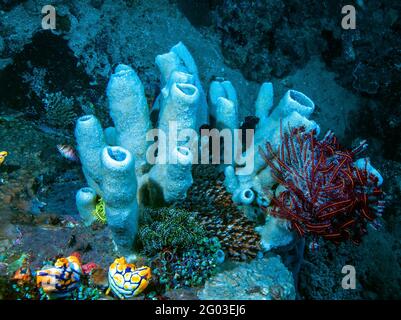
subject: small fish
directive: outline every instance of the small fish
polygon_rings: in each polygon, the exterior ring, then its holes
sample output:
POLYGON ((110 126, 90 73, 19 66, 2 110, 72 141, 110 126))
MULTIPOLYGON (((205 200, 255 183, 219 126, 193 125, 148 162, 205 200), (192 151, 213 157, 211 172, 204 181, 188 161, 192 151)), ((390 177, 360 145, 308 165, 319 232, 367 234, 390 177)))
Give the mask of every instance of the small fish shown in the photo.
POLYGON ((62 156, 68 160, 77 162, 78 160, 79 162, 79 158, 76 151, 72 146, 68 145, 64 145, 58 144, 57 147, 57 149, 62 156))
POLYGON ((8 155, 8 152, 6 151, 1 151, 0 154, 0 165, 3 164, 3 163, 8 155))

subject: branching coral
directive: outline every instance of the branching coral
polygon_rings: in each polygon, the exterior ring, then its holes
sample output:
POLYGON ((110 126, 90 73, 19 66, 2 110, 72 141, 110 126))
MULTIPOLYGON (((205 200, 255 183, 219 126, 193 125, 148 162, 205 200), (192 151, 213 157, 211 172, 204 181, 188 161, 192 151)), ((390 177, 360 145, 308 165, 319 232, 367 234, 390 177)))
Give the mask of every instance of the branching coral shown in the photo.
POLYGON ((196 219, 194 213, 183 210, 168 208, 162 208, 160 209, 145 209, 143 215, 142 225, 139 230, 138 238, 142 243, 144 253, 152 255, 166 248, 174 248, 179 251, 191 248, 203 238, 206 232, 196 219))
POLYGON ((383 209, 382 192, 379 187, 382 181, 381 175, 369 165, 368 160, 361 159, 355 162, 353 158, 367 147, 366 141, 361 142, 359 146, 350 151, 341 147, 333 133, 329 131, 322 140, 317 139, 315 129, 307 133, 304 127, 290 129, 285 134, 281 133, 282 141, 277 153, 273 151, 271 144, 267 141, 265 152, 261 152, 265 161, 272 170, 272 174, 285 189, 281 192, 276 192, 276 196, 272 198, 273 209, 269 212, 273 215, 287 219, 300 236, 308 234, 319 236, 337 243, 349 239, 355 243, 359 243, 362 235, 366 233, 367 223, 374 222, 383 209))

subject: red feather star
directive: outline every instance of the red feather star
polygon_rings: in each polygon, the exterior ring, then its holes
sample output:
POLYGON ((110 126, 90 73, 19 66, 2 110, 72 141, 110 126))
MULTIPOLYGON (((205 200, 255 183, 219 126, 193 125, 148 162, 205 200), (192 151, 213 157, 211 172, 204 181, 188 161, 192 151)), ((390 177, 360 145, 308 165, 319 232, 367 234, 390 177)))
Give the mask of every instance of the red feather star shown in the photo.
POLYGON ((376 224, 376 218, 381 214, 384 204, 382 191, 379 187, 378 178, 374 175, 368 172, 366 165, 364 169, 357 168, 354 164, 355 156, 368 147, 365 140, 359 146, 350 151, 346 150, 339 145, 334 135, 330 130, 321 140, 317 140, 315 131, 306 132, 304 127, 289 130, 289 133, 281 134, 281 144, 277 152, 273 151, 270 143, 266 143, 266 151, 260 149, 261 154, 278 182, 286 188, 276 197, 272 197, 272 215, 289 220, 293 229, 302 237, 309 235, 315 237, 319 236, 337 243, 350 239, 356 244, 360 243, 362 235, 366 233, 368 223, 376 224))

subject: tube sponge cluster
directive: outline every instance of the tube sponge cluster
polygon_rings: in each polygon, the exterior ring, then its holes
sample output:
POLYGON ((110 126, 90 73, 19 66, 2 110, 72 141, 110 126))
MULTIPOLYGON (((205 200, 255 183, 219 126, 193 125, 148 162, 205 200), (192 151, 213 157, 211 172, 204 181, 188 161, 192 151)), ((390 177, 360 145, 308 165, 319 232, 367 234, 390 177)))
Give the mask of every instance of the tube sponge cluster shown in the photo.
MULTIPOLYGON (((308 131, 315 129, 319 133, 319 127, 317 123, 309 119, 314 110, 315 106, 312 100, 302 93, 294 90, 288 90, 277 106, 273 108, 274 95, 272 83, 264 83, 261 87, 255 105, 255 114, 259 120, 255 132, 253 139, 254 149, 245 151, 253 160, 254 168, 250 174, 244 172, 243 167, 226 166, 225 171, 226 178, 225 183, 227 188, 233 195, 234 202, 245 205, 249 205, 255 201, 261 204, 268 205, 269 200, 264 191, 266 188, 271 189, 271 186, 275 183, 264 160, 259 153, 253 151, 259 147, 263 147, 266 142, 270 142, 274 149, 278 147, 281 141, 280 135, 281 129, 286 130, 291 127, 296 127, 303 126, 308 131)), ((214 116, 217 126, 221 129, 227 128, 233 130, 239 128, 238 113, 238 103, 236 91, 231 82, 221 79, 213 82, 210 87, 209 94, 209 98, 211 106, 211 116, 214 116)))
MULTIPOLYGON (((157 56, 155 61, 161 73, 161 78, 160 80, 162 89, 160 94, 156 101, 154 108, 159 110, 159 115, 160 126, 161 128, 166 117, 172 116, 174 112, 178 113, 179 109, 173 108, 165 114, 163 119, 164 107, 168 104, 162 101, 168 100, 170 96, 174 97, 174 93, 179 94, 182 92, 188 96, 186 102, 192 105, 191 111, 197 115, 189 121, 194 121, 197 130, 201 125, 208 123, 208 107, 205 94, 200 81, 197 67, 195 61, 186 47, 180 42, 171 49, 169 53, 157 56)), ((169 101, 173 103, 174 99, 169 101)), ((176 120, 177 118, 172 119, 176 120)))
MULTIPOLYGON (((267 82, 262 84, 255 105, 255 114, 259 121, 255 129, 255 133, 253 137, 253 147, 244 152, 253 159, 253 169, 251 173, 245 172, 243 167, 226 166, 224 170, 225 174, 225 186, 232 195, 233 201, 239 205, 249 207, 255 204, 266 208, 270 203, 270 190, 274 193, 273 188, 277 183, 262 156, 256 151, 268 141, 276 150, 281 142, 280 133, 290 128, 303 126, 308 131, 315 130, 319 133, 320 129, 317 123, 309 119, 314 110, 315 106, 312 100, 301 92, 294 90, 288 90, 275 108, 274 105, 274 92, 272 83, 267 82)), ((236 91, 231 82, 218 79, 211 84, 209 92, 209 98, 211 106, 211 116, 215 117, 216 124, 221 129, 227 128, 231 130, 239 128, 238 115, 238 103, 236 91)), ((268 250, 278 247, 287 245, 292 242, 293 236, 287 227, 287 223, 281 219, 270 216, 265 225, 257 228, 262 238, 261 243, 263 249, 268 250)))
MULTIPOLYGON (((92 213, 95 209, 97 197, 101 197, 105 202, 107 221, 113 235, 113 239, 120 253, 127 255, 133 252, 133 247, 138 230, 138 202, 144 198, 138 195, 140 190, 146 190, 151 198, 161 197, 163 202, 168 203, 185 198, 187 189, 192 185, 191 165, 193 157, 190 148, 184 145, 173 145, 167 140, 164 146, 170 147, 165 150, 160 146, 153 166, 148 165, 147 156, 149 144, 147 136, 152 126, 143 86, 137 74, 131 67, 122 64, 117 66, 108 83, 107 92, 109 112, 115 126, 103 129, 98 119, 92 115, 87 115, 78 119, 75 132, 77 147, 88 186, 79 190, 76 196, 76 204, 81 216, 88 226, 94 219, 92 213), (166 157, 177 159, 176 164, 166 164, 166 157)), ((180 42, 166 54, 160 55, 155 59, 161 73, 161 83, 163 88, 153 107, 159 113, 157 125, 169 138, 170 122, 175 121, 177 134, 186 129, 196 129, 208 121, 208 109, 204 92, 201 86, 194 60, 184 45, 180 42)))
POLYGON ((119 146, 109 146, 105 143, 102 129, 99 122, 93 115, 81 117, 78 121, 76 128, 76 134, 78 149, 81 159, 83 171, 89 186, 79 190, 76 196, 76 203, 80 214, 86 224, 92 223, 94 218, 92 212, 96 210, 97 197, 100 196, 104 199, 106 206, 106 213, 108 224, 113 234, 113 239, 119 251, 123 254, 131 254, 137 230, 138 218, 138 207, 136 198, 137 182, 135 172, 134 159, 129 151, 119 146))
MULTIPOLYGON (((271 149, 283 156, 289 152, 290 145, 294 149, 294 144, 283 141, 283 136, 290 135, 293 129, 301 128, 307 134, 319 135, 320 130, 319 125, 310 118, 315 108, 314 102, 301 92, 294 90, 288 90, 275 108, 273 102, 274 96, 272 83, 264 83, 261 87, 255 106, 255 112, 259 121, 255 129, 253 144, 256 152, 250 148, 244 152, 253 157, 254 168, 250 174, 244 174, 244 168, 231 166, 225 167, 225 186, 232 195, 234 203, 248 207, 252 206, 267 209, 267 213, 272 208, 271 199, 276 198, 284 191, 286 186, 280 184, 272 170, 272 166, 267 164, 277 161, 277 157, 272 160, 274 153, 267 155, 256 151, 261 150, 268 144, 271 149), (287 144, 287 149, 282 147, 287 144)), ((216 122, 222 124, 231 130, 236 123, 230 120, 236 118, 236 94, 230 83, 225 81, 213 83, 209 93, 212 107, 215 111, 216 122), (231 105, 230 114, 217 112, 222 105, 231 105)), ((261 246, 263 250, 268 251, 275 248, 289 245, 294 239, 293 233, 287 220, 282 219, 277 216, 268 215, 265 224, 256 228, 261 236, 261 246)), ((379 186, 383 180, 378 171, 371 166, 369 162, 364 159, 360 159, 355 162, 355 166, 363 168, 370 174, 377 179, 379 186)), ((295 175, 301 175, 311 171, 295 167, 295 175)))

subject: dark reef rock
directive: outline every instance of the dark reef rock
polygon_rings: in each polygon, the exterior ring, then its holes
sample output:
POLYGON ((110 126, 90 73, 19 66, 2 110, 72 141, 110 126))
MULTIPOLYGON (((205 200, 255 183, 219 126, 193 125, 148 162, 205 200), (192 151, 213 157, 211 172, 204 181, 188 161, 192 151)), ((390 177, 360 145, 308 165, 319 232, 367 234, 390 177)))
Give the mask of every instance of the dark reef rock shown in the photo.
POLYGON ((381 222, 383 226, 379 231, 369 226, 367 235, 359 246, 347 243, 336 246, 327 242, 322 243, 319 250, 315 251, 307 250, 305 254, 304 261, 299 277, 300 281, 299 286, 301 297, 307 299, 401 299, 401 275, 399 271, 401 258, 401 207, 400 203, 401 189, 401 165, 393 161, 384 161, 379 169, 384 178, 384 189, 387 190, 386 209, 381 222), (356 273, 356 290, 344 290, 341 286, 341 281, 344 275, 340 271, 344 265, 351 265, 355 267, 356 273))
POLYGON ((377 149, 381 149, 385 158, 400 161, 401 155, 401 44, 399 40, 401 35, 401 2, 377 1, 367 3, 362 13, 357 26, 360 31, 359 40, 354 42, 355 61, 349 62, 337 59, 333 61, 332 66, 339 75, 338 80, 344 85, 353 88, 356 92, 369 98, 370 102, 366 105, 361 106, 359 113, 355 115, 355 134, 374 139, 381 144, 377 149))
MULTIPOLYGON (((63 96, 68 97, 82 95, 88 90, 90 79, 82 68, 78 67, 78 62, 69 48, 66 40, 47 31, 45 32, 37 32, 34 36, 31 43, 27 44, 22 51, 14 56, 14 62, 6 67, 5 69, 0 71, 0 105, 20 111, 24 112, 26 116, 36 119, 42 117, 45 123, 48 122, 46 118, 46 109, 43 99, 50 93, 62 92, 63 96)), ((75 102, 69 110, 65 110, 65 114, 71 113, 76 116, 75 113, 82 112, 75 102)), ((65 123, 68 119, 59 114, 58 117, 60 123, 65 123)), ((69 124, 72 129, 72 121, 69 124)), ((52 126, 52 122, 47 124, 52 126)))
POLYGON ((193 26, 207 26, 212 24, 211 12, 217 5, 222 3, 222 0, 209 0, 195 1, 181 0, 177 0, 177 4, 179 9, 184 13, 193 26))
POLYGON ((370 138, 378 138, 383 141, 393 141, 382 145, 385 158, 401 160, 401 124, 400 120, 401 94, 401 44, 399 40, 401 35, 401 2, 385 0, 364 2, 336 0, 327 2, 291 0, 255 0, 251 1, 235 0, 225 0, 216 8, 214 16, 214 24, 221 34, 222 49, 228 64, 241 70, 248 79, 260 82, 276 77, 281 78, 296 70, 307 62, 312 55, 320 56, 328 68, 337 74, 337 81, 345 87, 361 95, 375 100, 377 105, 375 109, 361 105, 362 116, 355 118, 355 127, 350 128, 353 134, 370 138), (341 29, 341 8, 348 3, 356 7, 356 30, 341 29), (371 117, 377 117, 373 122, 371 117))
POLYGON ((58 144, 71 143, 68 139, 47 134, 41 131, 29 121, 20 118, 5 120, 0 118, 0 136, 8 138, 0 140, 0 149, 8 151, 9 155, 0 168, 0 203, 7 205, 15 211, 30 215, 38 215, 45 212, 51 213, 75 215, 75 193, 79 185, 83 183, 83 179, 80 166, 63 158, 58 152, 56 146, 58 144))
POLYGON ((323 19, 315 19, 323 14, 327 15, 335 13, 333 6, 328 4, 314 1, 305 1, 291 0, 287 1, 279 0, 270 1, 264 0, 249 1, 237 0, 225 0, 223 4, 216 9, 215 20, 216 27, 221 31, 223 52, 228 63, 240 68, 246 77, 252 80, 263 81, 273 76, 281 77, 306 63, 309 56, 325 47, 325 39, 319 35, 321 29, 329 28, 331 21, 323 19))
POLYGON ((26 0, 0 0, 0 10, 9 11, 16 6, 22 3, 26 2, 26 0))
POLYGON ((337 70, 344 79, 351 82, 357 91, 375 94, 380 89, 391 89, 391 84, 398 76, 393 74, 399 69, 400 49, 399 36, 401 28, 401 3, 385 0, 366 3, 361 6, 352 1, 337 0, 328 2, 290 0, 286 1, 280 0, 269 1, 265 0, 244 1, 240 0, 224 0, 223 4, 218 6, 214 16, 214 23, 221 33, 223 51, 228 62, 238 67, 252 80, 263 81, 270 75, 282 77, 302 65, 314 54, 320 54, 327 64, 337 70), (352 4, 356 7, 357 23, 357 30, 345 30, 340 27, 342 17, 341 8, 347 4, 352 4), (349 75, 344 77, 346 70, 349 75))

